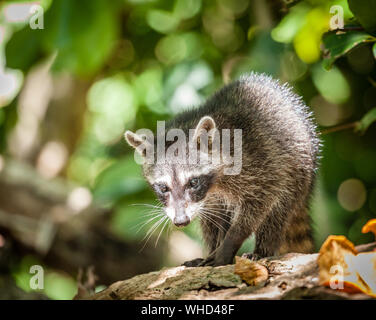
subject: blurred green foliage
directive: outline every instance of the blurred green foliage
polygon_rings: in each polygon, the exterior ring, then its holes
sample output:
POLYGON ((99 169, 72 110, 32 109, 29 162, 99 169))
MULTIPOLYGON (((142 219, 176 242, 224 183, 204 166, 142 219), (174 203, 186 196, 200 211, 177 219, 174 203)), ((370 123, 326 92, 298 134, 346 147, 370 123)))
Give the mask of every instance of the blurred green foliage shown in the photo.
MULTIPOLYGON (((233 0, 113 0, 52 0, 40 2, 45 9, 44 29, 30 29, 27 22, 8 22, 4 14, 0 16, 0 23, 7 28, 2 44, 7 70, 18 69, 26 76, 35 65, 47 59, 53 59, 52 70, 55 74, 68 73, 91 84, 87 94, 84 122, 78 145, 70 156, 65 173, 68 179, 87 186, 92 190, 95 200, 113 208, 112 230, 128 239, 143 239, 149 223, 139 232, 133 227, 144 220, 140 207, 131 205, 139 203, 155 204, 154 196, 142 178, 140 169, 133 160, 133 152, 121 138, 126 129, 155 128, 157 120, 166 120, 187 107, 199 105, 209 95, 226 82, 252 70, 267 73, 291 84, 312 109, 321 129, 349 123, 356 131, 335 129, 322 136, 323 142, 322 163, 316 192, 312 202, 312 213, 318 247, 329 234, 343 234, 356 243, 371 241, 371 236, 360 234, 361 225, 376 215, 376 128, 372 124, 376 118, 375 25, 374 0, 299 1, 286 11, 278 10, 278 4, 271 8, 266 1, 233 0), (342 6, 346 30, 328 32, 332 15, 329 9, 334 5, 342 6), (347 183, 349 179, 357 179, 358 184, 347 183)), ((1 141, 5 141, 11 129, 17 122, 14 113, 18 97, 5 103, 0 112, 1 141)), ((187 234, 197 240, 199 235, 193 226, 186 229, 187 234)), ((4 9, 11 2, 6 2, 0 5, 4 9)))
POLYGON ((17 285, 22 289, 27 292, 35 290, 42 292, 50 298, 57 300, 63 300, 72 299, 77 292, 77 283, 70 275, 60 272, 56 272, 47 268, 40 263, 35 257, 26 254, 22 259, 19 265, 15 266, 12 272, 12 275, 17 285), (36 265, 42 266, 44 271, 44 276, 38 279, 44 282, 42 284, 37 281, 37 285, 42 286, 44 289, 31 289, 30 284, 32 277, 36 275, 30 271, 31 267, 36 265))

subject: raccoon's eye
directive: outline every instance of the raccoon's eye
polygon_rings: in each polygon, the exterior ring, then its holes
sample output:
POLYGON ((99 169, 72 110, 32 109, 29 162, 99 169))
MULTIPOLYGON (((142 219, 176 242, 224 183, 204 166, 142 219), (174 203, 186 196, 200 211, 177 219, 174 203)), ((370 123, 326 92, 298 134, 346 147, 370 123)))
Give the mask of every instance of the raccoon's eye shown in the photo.
POLYGON ((189 186, 194 189, 198 188, 199 186, 199 178, 192 178, 189 182, 189 186))
POLYGON ((167 193, 169 190, 168 186, 163 184, 162 185, 158 185, 158 187, 161 193, 167 193))

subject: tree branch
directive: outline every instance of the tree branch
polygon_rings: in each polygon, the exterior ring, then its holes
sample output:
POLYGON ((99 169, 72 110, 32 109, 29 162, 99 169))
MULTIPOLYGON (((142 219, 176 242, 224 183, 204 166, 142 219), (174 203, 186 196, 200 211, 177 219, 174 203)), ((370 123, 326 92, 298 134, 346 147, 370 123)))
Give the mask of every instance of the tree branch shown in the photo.
MULTIPOLYGON (((220 267, 204 267, 190 268, 182 266, 139 275, 130 279, 116 282, 108 288, 90 297, 80 297, 84 299, 103 300, 134 299, 304 299, 371 299, 366 294, 350 294, 330 289, 319 285, 317 260, 318 254, 306 254, 290 253, 283 256, 264 258, 256 262, 267 268, 269 274, 267 280, 255 286, 249 286, 241 281, 239 276, 234 273, 235 269, 234 264, 220 267)), ((376 242, 356 247, 358 252, 369 251, 376 248, 376 242)))

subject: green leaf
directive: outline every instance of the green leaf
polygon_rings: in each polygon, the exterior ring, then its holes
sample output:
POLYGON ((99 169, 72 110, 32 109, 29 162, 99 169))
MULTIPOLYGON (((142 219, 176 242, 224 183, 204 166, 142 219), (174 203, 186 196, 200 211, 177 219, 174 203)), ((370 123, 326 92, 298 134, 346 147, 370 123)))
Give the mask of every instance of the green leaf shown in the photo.
POLYGON ((372 48, 372 50, 375 60, 376 58, 376 43, 375 43, 372 48))
POLYGON ((47 49, 52 52, 57 49, 57 56, 53 66, 53 70, 63 70, 67 69, 79 75, 89 75, 95 73, 104 64, 110 53, 118 32, 117 28, 118 24, 115 2, 110 2, 103 0, 55 0, 45 16, 45 26, 46 34, 44 39, 44 43, 47 49))
POLYGON ((324 57, 323 64, 326 69, 330 69, 333 64, 335 60, 341 57, 346 54, 352 49, 362 43, 371 42, 376 42, 376 37, 374 37, 365 32, 357 31, 348 32, 337 34, 337 32, 328 32, 323 35, 324 57))
POLYGON ((114 202, 122 197, 131 195, 143 190, 147 187, 145 180, 142 177, 140 166, 136 163, 132 153, 132 155, 120 160, 102 172, 97 179, 94 189, 94 196, 97 200, 114 202))
POLYGON ((374 108, 364 115, 355 128, 356 131, 362 134, 367 130, 372 123, 376 121, 376 108, 374 108))
POLYGON ((6 61, 7 67, 14 69, 20 69, 25 72, 27 72, 33 64, 37 62, 41 57, 42 53, 41 44, 41 40, 44 30, 35 29, 35 31, 27 26, 26 27, 14 33, 8 42, 5 48, 6 61))
POLYGON ((302 27, 306 22, 306 16, 310 9, 311 8, 303 3, 303 5, 299 5, 291 9, 287 15, 285 15, 278 25, 271 31, 271 36, 275 41, 283 43, 291 43, 296 35, 302 27))
POLYGON ((354 15, 362 26, 369 32, 375 34, 376 32, 376 0, 348 0, 350 10, 352 11, 354 15))
POLYGON ((118 34, 118 17, 117 8, 118 1, 92 0, 55 0, 45 14, 44 30, 32 29, 27 25, 19 31, 13 34, 7 45, 5 50, 8 67, 26 71, 39 60, 45 56, 58 52, 52 68, 56 71, 65 70, 83 76, 94 74, 104 65, 110 54, 118 34))

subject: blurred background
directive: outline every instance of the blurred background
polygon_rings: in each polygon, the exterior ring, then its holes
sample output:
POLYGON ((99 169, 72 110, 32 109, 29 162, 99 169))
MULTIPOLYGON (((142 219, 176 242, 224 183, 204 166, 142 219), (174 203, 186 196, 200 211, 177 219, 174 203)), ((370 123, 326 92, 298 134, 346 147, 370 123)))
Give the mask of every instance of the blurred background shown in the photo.
MULTIPOLYGON (((371 242, 373 238, 360 232, 364 223, 376 215, 376 125, 372 125, 376 105, 375 38, 369 25, 357 24, 347 1, 181 0, 43 0, 39 1, 0 1, 0 299, 29 298, 72 299, 79 288, 94 287, 98 291, 115 281, 175 264, 204 255, 198 223, 193 223, 183 230, 155 224, 154 210, 147 205, 156 205, 155 197, 142 178, 140 168, 134 161, 134 154, 123 138, 124 130, 156 127, 156 120, 166 120, 188 107, 197 106, 218 88, 245 72, 255 71, 264 72, 291 84, 311 108, 322 132, 323 148, 320 173, 311 209, 317 250, 329 234, 343 234, 356 244, 371 242), (330 9, 335 5, 341 6, 345 23, 356 24, 348 32, 327 34, 333 14, 330 9), (41 265, 45 270, 44 289, 31 290, 31 265, 41 265)), ((252 248, 251 240, 242 250, 252 248)))

